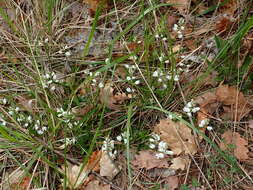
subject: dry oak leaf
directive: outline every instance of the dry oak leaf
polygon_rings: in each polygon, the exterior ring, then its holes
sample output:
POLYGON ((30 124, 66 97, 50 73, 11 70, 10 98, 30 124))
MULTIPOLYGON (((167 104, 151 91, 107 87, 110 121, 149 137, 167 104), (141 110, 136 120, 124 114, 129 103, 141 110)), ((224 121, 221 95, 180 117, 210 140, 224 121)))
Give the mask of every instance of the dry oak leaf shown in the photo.
POLYGON ((104 184, 99 184, 101 183, 97 180, 94 180, 88 183, 88 185, 82 190, 110 190, 111 188, 109 184, 103 185, 104 184))
POLYGON ((170 177, 166 178, 165 182, 168 187, 168 188, 161 189, 164 190, 166 189, 170 190, 174 190, 178 188, 179 184, 179 180, 177 176, 168 176, 170 177))
POLYGON ((184 170, 188 165, 190 161, 188 157, 175 157, 177 158, 173 158, 172 161, 172 166, 171 164, 170 169, 178 170, 179 169, 184 170))
POLYGON ((235 157, 239 160, 244 161, 242 160, 246 160, 249 158, 248 153, 249 153, 249 149, 247 148, 248 142, 240 136, 240 134, 236 132, 231 132, 233 131, 229 130, 222 134, 222 138, 224 139, 224 142, 221 142, 219 145, 219 146, 221 149, 222 150, 226 150, 230 147, 227 145, 231 144, 236 146, 235 147, 233 150, 233 153, 235 157))
POLYGON ((162 140, 166 142, 175 155, 179 155, 180 153, 184 152, 187 154, 195 154, 197 151, 197 146, 195 142, 194 136, 191 134, 192 130, 184 124, 180 122, 175 122, 170 119, 164 119, 159 121, 161 122, 154 127, 154 132, 160 135, 162 140))
POLYGON ((166 2, 173 5, 171 6, 173 7, 179 11, 179 13, 183 15, 186 14, 190 1, 188 0, 167 0, 166 2))
POLYGON ((169 166, 168 162, 166 158, 164 159, 158 159, 155 155, 156 153, 150 150, 142 150, 144 151, 140 151, 138 155, 136 155, 134 160, 132 162, 133 165, 139 168, 144 168, 148 170, 154 168, 168 168, 169 166))
MULTIPOLYGON (((89 180, 88 176, 91 171, 98 171, 99 167, 99 161, 101 157, 101 151, 97 151, 93 152, 88 161, 86 165, 83 168, 82 164, 80 165, 72 165, 71 163, 67 163, 67 166, 63 165, 62 164, 62 169, 59 168, 59 169, 62 173, 66 173, 67 184, 66 184, 68 188, 72 189, 76 189, 83 185, 86 181, 87 180, 89 180)), ((64 179, 62 179, 62 186, 64 186, 64 179)))
POLYGON ((107 0, 83 0, 83 2, 89 5, 91 10, 95 12, 98 7, 100 4, 104 6, 105 7, 107 7, 107 0))
POLYGON ((106 151, 103 151, 102 154, 99 164, 100 164, 100 174, 101 176, 105 176, 109 178, 111 180, 118 174, 120 170, 115 164, 113 161, 113 160, 108 154, 106 151))
POLYGON ((239 92, 236 88, 236 87, 225 85, 220 85, 216 90, 216 94, 217 100, 227 106, 231 106, 231 109, 227 109, 224 111, 230 113, 231 117, 232 118, 239 121, 251 111, 252 109, 247 100, 244 96, 242 92, 239 92))
POLYGON ((124 93, 120 93, 114 94, 114 90, 111 83, 106 83, 104 88, 101 89, 100 94, 100 101, 105 104, 108 108, 115 110, 117 110, 121 109, 121 104, 125 101, 132 98, 132 96, 124 93))

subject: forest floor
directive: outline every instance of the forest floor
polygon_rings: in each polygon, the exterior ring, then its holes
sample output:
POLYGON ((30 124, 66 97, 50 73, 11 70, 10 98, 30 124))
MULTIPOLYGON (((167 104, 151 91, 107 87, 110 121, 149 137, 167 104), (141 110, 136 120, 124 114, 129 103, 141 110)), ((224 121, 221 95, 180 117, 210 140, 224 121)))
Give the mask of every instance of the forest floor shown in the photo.
POLYGON ((218 190, 235 189, 253 190, 253 42, 253 6, 252 1, 220 0, 102 0, 1 0, 0 5, 0 178, 0 190, 59 190, 63 189, 92 190, 140 190, 197 190, 214 189, 218 190))

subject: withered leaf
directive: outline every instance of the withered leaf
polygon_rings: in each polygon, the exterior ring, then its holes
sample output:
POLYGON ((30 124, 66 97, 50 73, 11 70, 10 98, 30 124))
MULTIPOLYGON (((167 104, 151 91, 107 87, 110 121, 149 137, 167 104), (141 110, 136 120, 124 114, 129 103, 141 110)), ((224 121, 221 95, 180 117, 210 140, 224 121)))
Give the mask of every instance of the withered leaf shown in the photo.
POLYGON ((161 136, 161 140, 162 140, 168 143, 169 148, 173 151, 173 153, 177 155, 183 152, 187 154, 195 154, 197 151, 197 147, 194 140, 194 136, 191 134, 192 130, 184 124, 180 122, 175 122, 169 119, 164 119, 159 121, 161 122, 155 126, 154 129, 155 133, 159 134, 161 136))
MULTIPOLYGON (((64 165, 63 164, 61 169, 59 169, 62 173, 66 173, 67 185, 68 188, 73 189, 79 188, 81 186, 87 181, 85 180, 89 180, 88 177, 89 173, 93 170, 93 171, 97 171, 99 168, 99 164, 98 164, 101 157, 101 151, 96 151, 94 152, 93 152, 87 163, 83 168, 82 165, 72 165, 71 163, 67 163, 67 166, 64 165)), ((64 179, 62 179, 62 186, 64 186, 64 179)))
POLYGON ((91 10, 95 12, 99 5, 101 5, 105 7, 107 7, 107 0, 83 0, 83 2, 88 4, 89 5, 91 10))
POLYGON ((188 8, 190 1, 188 0, 168 0, 165 2, 172 4, 172 8, 173 7, 178 10, 180 14, 184 15, 186 12, 188 8))
POLYGON ((186 157, 177 157, 172 159, 172 165, 169 167, 172 169, 177 170, 179 169, 184 170, 188 165, 190 161, 188 157, 184 156, 186 157))
POLYGON ((177 176, 168 176, 170 177, 166 178, 166 182, 165 180, 166 186, 168 186, 168 188, 161 189, 163 190, 167 189, 172 190, 174 190, 178 188, 179 184, 179 180, 177 176))
POLYGON ((85 189, 86 190, 110 190, 111 188, 109 184, 104 185, 102 184, 97 180, 91 180, 93 181, 89 182, 85 189))
POLYGON ((168 162, 166 158, 164 159, 160 159, 156 158, 155 153, 155 152, 148 150, 144 150, 139 152, 139 155, 136 155, 134 160, 132 162, 133 165, 139 168, 144 168, 148 170, 154 168, 168 168, 169 166, 168 162))
POLYGON ((102 155, 102 156, 100 160, 100 174, 101 176, 105 176, 112 180, 119 172, 120 171, 118 167, 115 164, 112 159, 105 150, 104 152, 103 150, 102 155))
POLYGON ((234 87, 226 85, 220 85, 216 90, 216 96, 218 101, 222 103, 226 106, 230 106, 231 109, 224 109, 225 113, 230 114, 232 118, 238 121, 239 121, 249 113, 252 109, 246 98, 244 97, 243 93, 237 90, 236 87, 234 87))
POLYGON ((108 108, 115 110, 117 110, 121 109, 121 104, 125 101, 132 98, 132 96, 124 93, 119 93, 114 94, 114 90, 111 83, 106 83, 104 88, 100 90, 100 101, 105 104, 108 108))
POLYGON ((233 145, 236 147, 233 147, 233 153, 236 158, 242 161, 245 160, 246 160, 250 157, 248 155, 249 150, 247 146, 248 144, 248 142, 240 136, 240 134, 236 132, 232 132, 231 130, 227 130, 222 136, 222 137, 224 141, 225 142, 221 142, 219 145, 222 151, 223 150, 229 150, 229 145, 233 145))

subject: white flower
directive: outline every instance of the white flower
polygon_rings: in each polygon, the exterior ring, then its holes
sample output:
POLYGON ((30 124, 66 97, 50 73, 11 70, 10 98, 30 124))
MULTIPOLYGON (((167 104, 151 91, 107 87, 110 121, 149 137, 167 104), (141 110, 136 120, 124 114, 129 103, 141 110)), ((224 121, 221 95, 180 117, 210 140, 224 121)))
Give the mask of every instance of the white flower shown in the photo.
POLYGON ((170 80, 171 79, 171 75, 167 75, 165 76, 167 80, 170 80))
POLYGON ((109 64, 110 63, 110 59, 108 58, 106 58, 105 61, 106 64, 109 64))
POLYGON ((191 112, 191 109, 188 107, 184 107, 183 110, 184 112, 189 113, 191 112))
POLYGON ((149 144, 149 148, 151 149, 155 149, 156 145, 154 144, 149 144))
POLYGON ((25 123, 24 126, 25 128, 29 126, 29 123, 25 123))
POLYGON ((207 130, 209 131, 213 130, 213 127, 211 126, 207 126, 207 130))
POLYGON ((168 155, 173 155, 175 153, 172 151, 166 150, 164 153, 168 155))
POLYGON ((183 34, 181 32, 179 35, 178 33, 178 38, 181 39, 183 38, 183 34))
POLYGON ((136 42, 138 43, 136 44, 141 44, 143 42, 140 40, 136 42))
POLYGON ((161 159, 164 158, 164 154, 162 153, 156 153, 155 155, 157 159, 161 159))
POLYGON ((157 134, 153 133, 151 136, 154 140, 159 141, 160 140, 160 136, 157 134))
POLYGON ((168 116, 166 116, 170 119, 174 119, 173 118, 172 114, 168 114, 168 116))
POLYGON ((132 80, 133 79, 129 76, 127 76, 126 79, 128 81, 132 80))
POLYGON ((186 105, 186 107, 192 108, 193 106, 192 100, 190 103, 189 101, 186 105))
POLYGON ((198 107, 194 107, 192 110, 193 113, 195 113, 199 111, 201 109, 198 107))
POLYGON ((168 60, 166 60, 165 63, 167 64, 171 61, 168 60))
POLYGON ((95 83, 98 81, 96 79, 92 79, 92 82, 95 83))
POLYGON ((164 41, 167 41, 167 38, 165 37, 161 39, 164 41))
POLYGON ((151 138, 149 138, 150 143, 151 142, 155 142, 155 139, 151 138))
POLYGON ((181 25, 180 30, 184 30, 185 28, 186 27, 182 26, 181 25))
POLYGON ((37 132, 40 136, 41 134, 42 136, 43 132, 42 130, 38 130, 37 132))
POLYGON ((175 83, 176 82, 179 81, 179 75, 175 75, 174 78, 175 83))
POLYGON ((203 127, 207 125, 208 125, 209 121, 208 119, 204 119, 200 121, 199 126, 199 127, 203 127))
POLYGON ((163 82, 162 78, 158 78, 158 82, 163 82))
POLYGON ((1 123, 3 126, 6 126, 6 121, 3 120, 1 123))
POLYGON ((158 145, 158 151, 163 152, 168 148, 168 144, 166 142, 162 141, 160 141, 158 145))
POLYGON ((132 91, 132 89, 128 87, 127 89, 126 87, 126 91, 129 93, 133 92, 132 91))
POLYGON ((167 84, 163 84, 163 88, 166 89, 167 88, 167 84))
POLYGON ((159 76, 159 72, 158 71, 154 71, 152 75, 154 77, 158 77, 159 76))
POLYGON ((45 126, 44 126, 40 129, 43 131, 47 131, 47 127, 45 126))
POLYGON ((21 108, 17 107, 15 109, 16 112, 20 111, 20 109, 21 108))
POLYGON ((127 64, 123 65, 126 66, 124 67, 128 69, 130 66, 127 64))
POLYGON ((116 137, 117 141, 120 141, 121 143, 122 139, 122 137, 123 136, 119 135, 116 137))
POLYGON ((98 86, 100 87, 98 88, 103 88, 104 86, 104 85, 101 81, 98 86))
POLYGON ((2 99, 2 103, 3 105, 7 104, 7 99, 5 98, 2 99))
POLYGON ((178 25, 176 24, 174 24, 172 30, 174 31, 178 31, 178 25))
POLYGON ((134 82, 135 85, 139 85, 140 84, 140 80, 138 80, 134 82))
POLYGON ((156 33, 155 38, 157 38, 158 40, 159 36, 158 33, 157 35, 156 33))
POLYGON ((70 51, 66 51, 68 52, 65 52, 65 56, 67 57, 71 56, 71 52, 70 51))

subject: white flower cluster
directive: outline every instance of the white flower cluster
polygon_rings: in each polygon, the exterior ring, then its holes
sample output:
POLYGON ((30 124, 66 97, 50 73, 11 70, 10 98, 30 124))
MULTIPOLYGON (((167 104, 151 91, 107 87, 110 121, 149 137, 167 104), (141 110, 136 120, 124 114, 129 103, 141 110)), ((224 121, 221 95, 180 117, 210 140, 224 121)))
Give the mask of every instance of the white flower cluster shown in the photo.
POLYGON ((117 141, 124 142, 122 143, 127 144, 127 132, 126 131, 122 133, 116 137, 117 141))
POLYGON ((168 150, 168 144, 166 142, 162 141, 161 140, 159 135, 154 133, 153 133, 149 139, 150 145, 149 143, 149 147, 152 149, 156 149, 157 148, 158 153, 156 153, 157 160, 158 159, 160 159, 165 157, 165 155, 173 155, 173 151, 168 150))
POLYGON ((111 138, 107 138, 103 141, 102 150, 103 151, 107 152, 109 156, 113 159, 115 159, 117 154, 117 150, 114 149, 114 145, 115 141, 110 139, 111 138))
POLYGON ((72 55, 71 51, 67 49, 69 49, 69 46, 66 45, 66 46, 64 46, 64 48, 58 51, 59 54, 63 54, 64 53, 66 57, 68 57, 72 55), (65 52, 65 53, 64 52, 65 52))
POLYGON ((99 88, 103 88, 104 86, 103 82, 100 81, 100 77, 101 73, 99 72, 92 73, 94 72, 92 72, 88 69, 87 68, 84 72, 85 74, 91 77, 92 77, 91 84, 93 86, 98 86, 99 88))
MULTIPOLYGON (((154 71, 152 75, 155 78, 157 78, 158 83, 162 83, 162 87, 165 89, 167 88, 167 84, 166 83, 170 80, 172 79, 172 75, 169 73, 165 73, 160 69, 158 69, 154 71)), ((179 75, 175 74, 173 80, 175 81, 179 81, 179 75)))
POLYGON ((74 117, 73 113, 70 111, 64 111, 63 108, 57 108, 56 112, 57 110, 57 117, 63 119, 61 120, 65 123, 69 123, 74 117))
POLYGON ((213 130, 213 127, 208 125, 210 121, 209 119, 205 119, 201 120, 198 126, 201 128, 206 127, 207 130, 209 131, 213 130))
POLYGON ((182 18, 180 18, 177 24, 174 24, 172 30, 175 32, 177 32, 177 37, 180 39, 184 38, 183 37, 183 33, 181 32, 185 29, 183 25, 184 23, 184 19, 182 18))
POLYGON ((42 126, 39 120, 37 120, 34 125, 34 129, 37 133, 37 134, 41 135, 45 133, 48 129, 48 127, 44 126, 42 126))
POLYGON ((59 141, 61 141, 65 143, 58 148, 62 149, 65 149, 67 146, 75 144, 77 140, 74 136, 73 138, 66 138, 59 141))
POLYGON ((167 41, 167 39, 162 33, 161 35, 157 34, 156 33, 155 38, 158 40, 162 39, 162 41, 167 41))
POLYGON ((54 83, 58 83, 59 81, 57 78, 56 74, 53 72, 49 73, 47 73, 42 76, 42 81, 43 79, 42 83, 42 87, 45 88, 50 88, 50 90, 54 91, 56 87, 54 87, 56 86, 52 84, 54 83))
POLYGON ((196 113, 197 112, 201 109, 200 108, 196 106, 195 105, 192 99, 191 101, 187 103, 183 109, 184 112, 190 117, 192 117, 192 113, 196 113))

